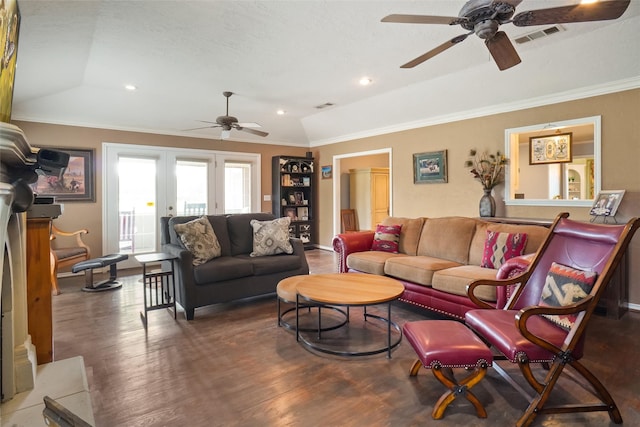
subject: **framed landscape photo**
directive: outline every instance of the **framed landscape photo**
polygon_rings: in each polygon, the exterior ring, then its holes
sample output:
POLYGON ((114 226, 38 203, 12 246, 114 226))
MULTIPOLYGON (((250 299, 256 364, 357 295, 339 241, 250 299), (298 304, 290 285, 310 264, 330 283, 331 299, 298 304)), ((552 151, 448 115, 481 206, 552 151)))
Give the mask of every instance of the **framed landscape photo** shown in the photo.
POLYGON ((448 182, 447 175, 447 150, 441 150, 443 151, 427 152, 413 154, 414 184, 421 183, 444 183, 448 182))
POLYGON ((572 163, 572 133, 564 133, 562 134, 556 134, 545 136, 529 137, 530 153, 530 165, 557 163, 572 163))
POLYGON ((595 216, 615 216, 616 213, 624 194, 626 190, 614 190, 610 191, 601 191, 596 198, 590 212, 590 215, 595 216))
POLYGON ((67 153, 70 156, 68 165, 61 177, 45 175, 39 175, 37 182, 31 185, 35 194, 40 195, 54 196, 56 201, 95 201, 94 186, 94 150, 90 149, 79 149, 55 148, 55 150, 67 153))
POLYGON ((332 177, 332 167, 331 165, 327 165, 325 166, 321 166, 321 173, 322 179, 331 179, 332 177))

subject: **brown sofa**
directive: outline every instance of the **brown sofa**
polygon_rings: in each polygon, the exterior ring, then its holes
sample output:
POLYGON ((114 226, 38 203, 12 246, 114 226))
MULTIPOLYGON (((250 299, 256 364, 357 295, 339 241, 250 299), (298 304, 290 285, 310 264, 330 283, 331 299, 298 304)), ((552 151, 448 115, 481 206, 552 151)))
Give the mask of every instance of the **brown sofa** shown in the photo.
MULTIPOLYGON (((490 222, 475 218, 457 217, 427 218, 408 218, 390 217, 383 221, 383 225, 402 225, 398 253, 370 251, 374 237, 373 231, 338 234, 333 241, 333 246, 339 257, 339 272, 362 272, 393 277, 400 280, 406 288, 400 300, 455 318, 463 319, 466 311, 476 307, 467 296, 466 286, 475 279, 495 279, 498 269, 481 267, 487 230, 511 233, 527 233, 527 241, 523 254, 535 253, 549 231, 546 227, 535 225, 519 225, 490 222)), ((502 307, 506 302, 507 290, 503 288, 497 290, 492 286, 477 290, 476 295, 495 306, 502 307)))

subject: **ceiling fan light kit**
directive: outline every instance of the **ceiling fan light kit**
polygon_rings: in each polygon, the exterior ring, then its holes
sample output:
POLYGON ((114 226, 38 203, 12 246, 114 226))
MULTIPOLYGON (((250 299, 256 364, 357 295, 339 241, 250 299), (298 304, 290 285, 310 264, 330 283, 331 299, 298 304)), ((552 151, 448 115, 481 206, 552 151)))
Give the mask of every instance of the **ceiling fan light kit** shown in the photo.
POLYGON ((464 4, 457 17, 421 15, 391 14, 383 18, 382 22, 419 24, 458 25, 465 29, 468 33, 457 36, 424 54, 401 66, 401 68, 412 68, 441 53, 466 39, 470 35, 474 33, 480 38, 484 40, 486 46, 501 72, 518 64, 522 61, 506 33, 499 30, 500 25, 510 23, 520 27, 609 20, 617 19, 625 12, 629 5, 631 0, 612 0, 526 11, 514 15, 516 8, 523 0, 469 0, 464 4))

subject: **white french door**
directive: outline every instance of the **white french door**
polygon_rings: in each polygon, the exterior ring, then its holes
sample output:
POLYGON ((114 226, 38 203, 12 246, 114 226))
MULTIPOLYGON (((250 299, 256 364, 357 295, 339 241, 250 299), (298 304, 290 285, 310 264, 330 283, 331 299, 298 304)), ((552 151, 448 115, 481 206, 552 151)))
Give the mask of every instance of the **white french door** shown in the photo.
MULTIPOLYGON (((159 225, 161 216, 214 214, 257 211, 260 205, 260 154, 233 153, 148 146, 137 146, 125 144, 103 143, 103 152, 103 248, 103 254, 122 253, 131 255, 156 252, 160 249, 159 225)), ((119 263, 118 268, 130 268, 138 264, 131 256, 128 261, 119 263)))

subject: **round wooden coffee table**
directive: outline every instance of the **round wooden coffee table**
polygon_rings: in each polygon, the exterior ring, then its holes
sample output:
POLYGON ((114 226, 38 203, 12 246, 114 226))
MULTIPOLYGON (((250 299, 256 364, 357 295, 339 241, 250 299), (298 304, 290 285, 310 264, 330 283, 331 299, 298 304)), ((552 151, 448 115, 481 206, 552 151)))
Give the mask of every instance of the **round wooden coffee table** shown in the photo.
POLYGON ((321 340, 322 328, 319 320, 317 335, 317 340, 313 341, 300 334, 300 330, 296 326, 296 339, 313 350, 341 356, 364 356, 387 352, 387 357, 391 359, 391 350, 399 344, 402 338, 401 328, 391 320, 391 302, 399 298, 404 291, 404 286, 397 280, 388 277, 359 273, 336 273, 305 276, 304 280, 300 280, 296 285, 296 325, 298 325, 299 309, 300 305, 337 306, 353 307, 358 306, 363 307, 365 320, 369 318, 380 320, 387 323, 387 338, 385 346, 377 349, 361 351, 341 351, 323 346, 321 340), (387 304, 387 317, 367 313, 366 306, 387 304), (392 326, 398 334, 398 339, 392 342, 392 326))

